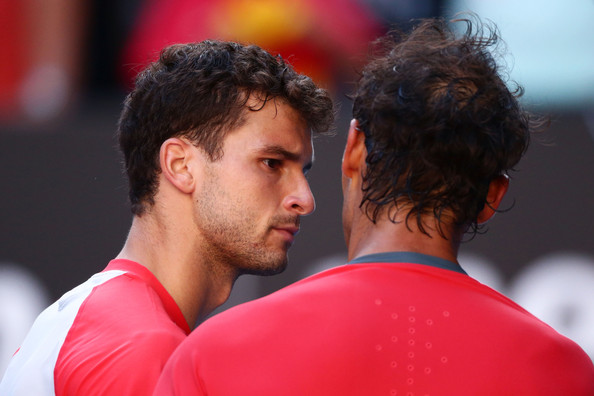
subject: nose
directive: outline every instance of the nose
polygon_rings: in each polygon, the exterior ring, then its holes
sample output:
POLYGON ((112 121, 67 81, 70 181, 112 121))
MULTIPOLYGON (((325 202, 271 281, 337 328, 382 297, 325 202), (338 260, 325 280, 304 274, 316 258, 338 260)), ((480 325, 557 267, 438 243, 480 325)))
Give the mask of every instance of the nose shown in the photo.
POLYGON ((289 195, 285 196, 284 205, 289 212, 295 213, 301 216, 305 216, 314 212, 315 208, 315 200, 307 180, 303 174, 298 181, 293 184, 289 195))

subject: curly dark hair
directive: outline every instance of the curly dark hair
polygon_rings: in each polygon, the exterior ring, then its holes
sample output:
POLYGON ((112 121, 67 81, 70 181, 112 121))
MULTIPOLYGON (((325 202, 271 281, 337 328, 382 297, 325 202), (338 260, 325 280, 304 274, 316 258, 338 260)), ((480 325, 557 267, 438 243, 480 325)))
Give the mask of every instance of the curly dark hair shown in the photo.
POLYGON ((416 218, 419 229, 427 234, 423 218, 430 214, 438 220, 439 232, 444 236, 442 226, 448 215, 456 226, 468 226, 472 235, 478 231, 477 216, 484 207, 490 181, 514 168, 527 149, 532 130, 542 125, 543 119, 524 111, 518 101, 524 90, 516 83, 511 90, 504 81, 504 76, 491 50, 500 50, 499 32, 494 24, 481 22, 477 16, 471 15, 469 19, 457 19, 451 22, 466 23, 466 32, 457 36, 451 24, 441 18, 422 20, 408 34, 392 31, 377 41, 372 59, 363 69, 354 95, 353 114, 365 136, 367 155, 361 206, 374 223, 382 211, 387 210, 389 219, 394 222, 397 210, 407 210, 406 225, 411 218, 416 218))
POLYGON ((196 43, 178 44, 165 48, 157 61, 151 64, 137 76, 134 90, 126 97, 118 126, 118 133, 120 148, 124 156, 124 165, 129 181, 129 195, 132 213, 139 216, 154 202, 160 169, 158 155, 162 143, 169 138, 177 136, 187 137, 197 146, 205 150, 214 162, 222 156, 222 144, 227 132, 242 125, 248 110, 255 111, 260 110, 268 100, 278 98, 293 107, 306 122, 309 128, 316 133, 325 133, 331 129, 335 114, 331 98, 327 91, 318 87, 309 77, 299 74, 279 56, 274 56, 257 46, 211 40, 196 43), (258 98, 261 104, 249 108, 247 103, 250 96, 258 98))

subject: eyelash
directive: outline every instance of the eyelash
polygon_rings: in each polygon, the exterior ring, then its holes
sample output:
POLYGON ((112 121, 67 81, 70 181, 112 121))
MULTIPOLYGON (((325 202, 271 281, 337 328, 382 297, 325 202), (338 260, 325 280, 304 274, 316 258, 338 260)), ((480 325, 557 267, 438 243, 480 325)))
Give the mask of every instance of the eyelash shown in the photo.
MULTIPOLYGON (((265 166, 271 170, 277 170, 282 166, 283 162, 283 160, 271 158, 266 158, 261 161, 265 164, 265 166)), ((306 179, 308 179, 309 173, 310 168, 305 168, 307 169, 303 169, 303 175, 304 175, 306 179)))
POLYGON ((277 159, 268 158, 263 160, 264 164, 271 169, 277 169, 282 163, 282 161, 277 159))

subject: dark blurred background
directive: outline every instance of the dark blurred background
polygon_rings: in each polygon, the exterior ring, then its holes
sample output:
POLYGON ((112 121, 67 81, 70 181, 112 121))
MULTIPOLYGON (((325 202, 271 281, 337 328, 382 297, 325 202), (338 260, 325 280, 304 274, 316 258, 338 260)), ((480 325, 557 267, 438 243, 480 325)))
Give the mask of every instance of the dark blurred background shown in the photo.
POLYGON ((121 104, 135 74, 167 44, 215 38, 255 43, 288 59, 300 71, 311 75, 319 84, 331 90, 341 107, 336 136, 315 139, 316 163, 309 178, 317 203, 317 212, 303 220, 301 232, 290 253, 290 267, 284 274, 268 278, 242 277, 229 300, 219 311, 241 302, 265 295, 314 272, 345 263, 346 254, 341 227, 340 161, 352 103, 346 99, 367 50, 367 43, 394 25, 408 30, 412 19, 436 16, 452 17, 457 11, 472 10, 498 24, 509 54, 501 60, 512 70, 510 77, 526 87, 525 103, 535 111, 551 115, 553 124, 539 143, 535 140, 514 174, 505 206, 512 209, 495 217, 486 233, 463 245, 460 262, 473 276, 508 295, 579 344, 594 357, 594 149, 594 39, 594 1, 580 0, 564 5, 549 0, 503 1, 498 2, 442 0, 173 0, 169 1, 147 0, 0 0, 0 171, 2 186, 0 201, 0 374, 36 316, 44 307, 106 265, 120 251, 130 224, 126 181, 122 172, 114 134, 121 104))

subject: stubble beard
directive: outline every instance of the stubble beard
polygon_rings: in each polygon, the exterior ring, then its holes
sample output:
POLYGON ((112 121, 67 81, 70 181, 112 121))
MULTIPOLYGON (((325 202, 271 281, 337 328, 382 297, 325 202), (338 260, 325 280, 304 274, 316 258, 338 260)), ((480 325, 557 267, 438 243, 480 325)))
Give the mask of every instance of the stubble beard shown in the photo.
POLYGON ((274 251, 265 245, 266 238, 273 229, 269 227, 260 239, 255 241, 249 239, 256 236, 255 227, 244 223, 247 227, 242 231, 235 227, 228 227, 220 223, 213 226, 205 236, 205 251, 208 256, 209 261, 217 263, 223 267, 230 267, 237 272, 237 276, 247 274, 265 276, 275 275, 284 271, 288 264, 288 246, 281 250, 278 249, 274 251))
POLYGON ((237 276, 247 274, 266 276, 278 274, 284 271, 288 264, 288 243, 284 248, 267 246, 267 242, 273 231, 273 226, 281 224, 294 224, 299 221, 294 218, 288 219, 281 216, 273 216, 265 228, 258 229, 258 219, 247 216, 248 212, 240 202, 232 203, 228 200, 220 201, 229 197, 215 188, 209 192, 204 194, 197 200, 195 219, 196 226, 200 229, 203 237, 203 251, 213 270, 230 270, 236 272, 237 276))

